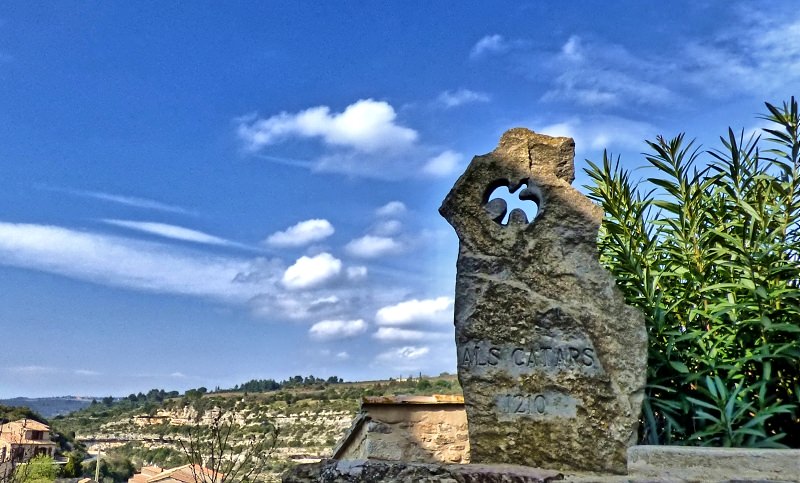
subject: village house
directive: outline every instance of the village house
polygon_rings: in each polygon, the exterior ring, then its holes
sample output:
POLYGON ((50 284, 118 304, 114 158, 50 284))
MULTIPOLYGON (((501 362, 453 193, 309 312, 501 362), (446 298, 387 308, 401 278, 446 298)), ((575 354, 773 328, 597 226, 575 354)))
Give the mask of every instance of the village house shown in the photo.
POLYGON ((31 419, 24 419, 0 425, 0 462, 13 461, 14 463, 25 462, 38 455, 54 457, 57 446, 50 438, 50 426, 31 419))
POLYGON ((50 438, 50 429, 47 425, 31 419, 25 419, 2 424, 0 424, 0 479, 8 476, 14 469, 17 464, 26 462, 38 455, 54 457, 57 446, 50 438))

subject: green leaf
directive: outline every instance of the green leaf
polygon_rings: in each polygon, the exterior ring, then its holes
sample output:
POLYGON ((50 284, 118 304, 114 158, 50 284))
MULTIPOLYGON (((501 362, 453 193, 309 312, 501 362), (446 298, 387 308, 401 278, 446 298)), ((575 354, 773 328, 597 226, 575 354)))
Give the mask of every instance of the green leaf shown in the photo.
POLYGON ((680 361, 669 361, 669 364, 676 370, 681 373, 688 373, 690 372, 686 364, 680 361))

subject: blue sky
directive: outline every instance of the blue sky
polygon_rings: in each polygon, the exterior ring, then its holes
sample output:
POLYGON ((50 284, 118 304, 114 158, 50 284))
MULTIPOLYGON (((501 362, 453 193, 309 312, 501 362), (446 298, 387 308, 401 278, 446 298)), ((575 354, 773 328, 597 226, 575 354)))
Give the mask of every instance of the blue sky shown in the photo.
MULTIPOLYGON (((586 2, 264 2, 214 3, 158 2, 6 3, 0 10, 0 397, 62 395, 124 395, 153 388, 227 387, 254 378, 286 378, 296 374, 366 379, 455 370, 452 313, 457 238, 437 212, 438 205, 472 156, 492 151, 502 131, 516 126, 576 138, 578 171, 610 149, 632 168, 642 164, 643 139, 685 131, 709 148, 727 127, 756 130, 764 101, 780 102, 800 92, 800 14, 792 2, 770 4, 715 2, 586 2)), ((588 182, 581 172, 575 185, 588 182)))

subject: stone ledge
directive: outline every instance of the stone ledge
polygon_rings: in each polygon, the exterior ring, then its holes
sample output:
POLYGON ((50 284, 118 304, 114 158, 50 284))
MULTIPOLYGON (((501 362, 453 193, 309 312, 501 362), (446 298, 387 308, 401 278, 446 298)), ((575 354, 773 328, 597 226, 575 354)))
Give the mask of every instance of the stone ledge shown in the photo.
POLYGON ((634 446, 628 449, 628 473, 630 477, 674 478, 682 480, 718 481, 723 479, 800 482, 800 450, 792 449, 705 448, 701 447, 663 446, 634 446))
POLYGON ((576 483, 769 483, 800 483, 800 450, 684 447, 676 446, 634 446, 628 449, 628 475, 595 474, 584 472, 563 472, 515 465, 463 464, 433 464, 378 460, 324 460, 318 463, 300 465, 285 473, 282 482, 287 483, 371 483, 375 482, 404 483, 541 483, 557 481, 576 483))
POLYGON ((283 483, 370 483, 378 482, 397 483, 545 483, 564 479, 563 475, 557 471, 511 465, 484 465, 476 464, 454 465, 432 464, 377 460, 324 460, 318 463, 297 466, 283 475, 282 479, 283 483))

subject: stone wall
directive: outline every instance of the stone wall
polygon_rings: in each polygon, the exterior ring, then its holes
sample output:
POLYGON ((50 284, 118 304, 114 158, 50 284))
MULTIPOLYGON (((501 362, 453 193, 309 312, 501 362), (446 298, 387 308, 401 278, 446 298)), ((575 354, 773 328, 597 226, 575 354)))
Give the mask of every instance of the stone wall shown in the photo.
POLYGON ((469 447, 466 415, 462 404, 412 404, 408 405, 394 404, 364 404, 360 415, 353 426, 349 435, 335 453, 335 458, 349 460, 370 459, 399 460, 417 462, 469 463, 469 447))

